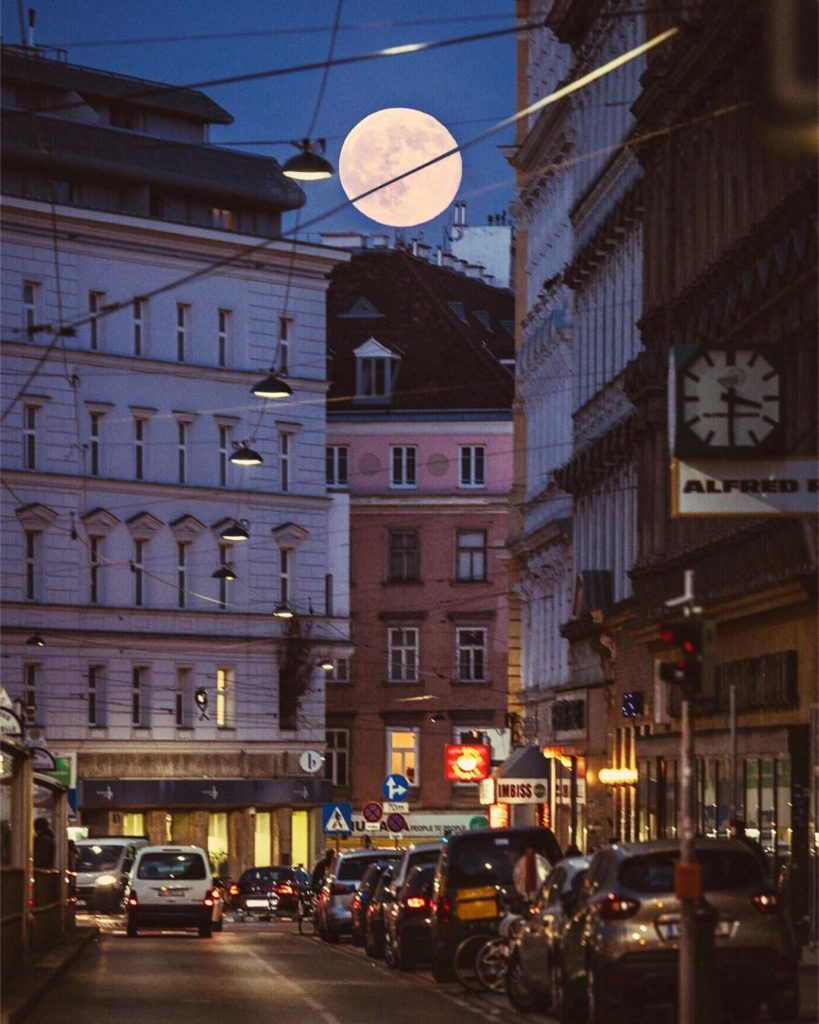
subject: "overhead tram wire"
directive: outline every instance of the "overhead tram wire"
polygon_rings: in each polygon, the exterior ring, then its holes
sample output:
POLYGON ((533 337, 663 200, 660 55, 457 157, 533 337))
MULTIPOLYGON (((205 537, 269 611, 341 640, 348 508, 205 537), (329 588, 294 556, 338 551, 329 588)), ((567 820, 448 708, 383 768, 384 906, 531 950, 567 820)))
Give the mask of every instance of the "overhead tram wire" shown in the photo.
MULTIPOLYGON (((673 27, 556 90, 532 104, 512 114, 462 143, 400 174, 334 206, 300 225, 300 230, 305 230, 339 213, 355 203, 458 153, 474 146, 495 134, 499 131, 585 87, 675 36, 680 30, 673 27)), ((295 234, 295 231, 287 231, 272 239, 266 239, 235 254, 221 259, 139 296, 147 301, 247 258, 295 234)), ((111 303, 100 313, 79 317, 68 325, 63 325, 41 355, 26 381, 0 416, 0 423, 4 422, 57 344, 62 335, 86 324, 93 318, 98 320, 129 306, 134 301, 135 295, 127 299, 111 303)), ((324 66, 321 64, 311 64, 312 68, 324 66)))

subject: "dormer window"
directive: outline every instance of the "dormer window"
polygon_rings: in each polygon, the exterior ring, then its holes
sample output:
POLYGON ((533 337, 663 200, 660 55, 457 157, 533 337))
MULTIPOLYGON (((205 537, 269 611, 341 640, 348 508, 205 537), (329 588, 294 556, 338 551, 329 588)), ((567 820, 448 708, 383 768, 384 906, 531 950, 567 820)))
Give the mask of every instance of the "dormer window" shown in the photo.
POLYGON ((392 352, 372 338, 355 350, 356 364, 356 400, 382 400, 391 398, 399 364, 399 358, 392 352))

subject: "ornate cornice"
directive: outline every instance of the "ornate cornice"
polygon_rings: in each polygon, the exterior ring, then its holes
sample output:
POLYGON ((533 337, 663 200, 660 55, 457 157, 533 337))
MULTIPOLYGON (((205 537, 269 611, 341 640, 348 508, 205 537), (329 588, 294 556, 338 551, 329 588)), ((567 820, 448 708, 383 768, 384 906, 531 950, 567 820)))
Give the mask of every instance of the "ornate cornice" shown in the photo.
POLYGON ((565 465, 554 471, 554 478, 560 487, 571 494, 578 495, 589 491, 601 480, 609 476, 613 469, 626 463, 634 457, 634 446, 637 435, 638 419, 633 412, 626 415, 604 434, 596 438, 584 448, 576 453, 565 465))

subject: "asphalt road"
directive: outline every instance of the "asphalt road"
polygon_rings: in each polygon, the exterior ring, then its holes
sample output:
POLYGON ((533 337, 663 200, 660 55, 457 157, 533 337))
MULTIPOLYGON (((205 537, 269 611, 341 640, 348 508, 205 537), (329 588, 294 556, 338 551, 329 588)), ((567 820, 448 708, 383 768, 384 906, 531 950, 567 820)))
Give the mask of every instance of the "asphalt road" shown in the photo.
MULTIPOLYGON (((185 932, 143 932, 135 939, 126 938, 121 918, 94 915, 102 931, 99 943, 89 946, 32 1010, 26 1024, 253 1024, 270 1021, 281 1024, 552 1024, 554 1019, 538 1013, 525 1017, 512 1010, 504 996, 466 992, 459 984, 437 985, 425 969, 403 974, 369 958, 346 940, 338 945, 323 944, 318 938, 300 936, 294 921, 243 924, 226 921, 225 930, 207 941, 185 932)), ((816 1020, 815 974, 802 974, 803 998, 801 1021, 816 1020)), ((655 1017, 639 1017, 639 1024, 666 1024, 655 1017)))

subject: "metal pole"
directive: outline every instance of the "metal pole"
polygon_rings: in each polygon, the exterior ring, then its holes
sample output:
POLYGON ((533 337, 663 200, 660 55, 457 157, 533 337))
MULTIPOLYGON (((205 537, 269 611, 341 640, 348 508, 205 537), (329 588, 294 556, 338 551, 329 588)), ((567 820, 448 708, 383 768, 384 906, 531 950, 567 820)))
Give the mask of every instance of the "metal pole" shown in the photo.
POLYGON ((737 786, 737 729, 736 706, 736 685, 732 682, 729 686, 729 709, 730 775, 729 827, 733 827, 738 815, 737 786))
MULTIPOLYGON (((686 865, 695 863, 694 764, 694 738, 690 699, 682 699, 681 704, 681 791, 682 819, 680 864, 686 865)), ((679 981, 679 1024, 697 1024, 695 987, 696 975, 696 915, 697 899, 684 898, 680 900, 679 981)))

